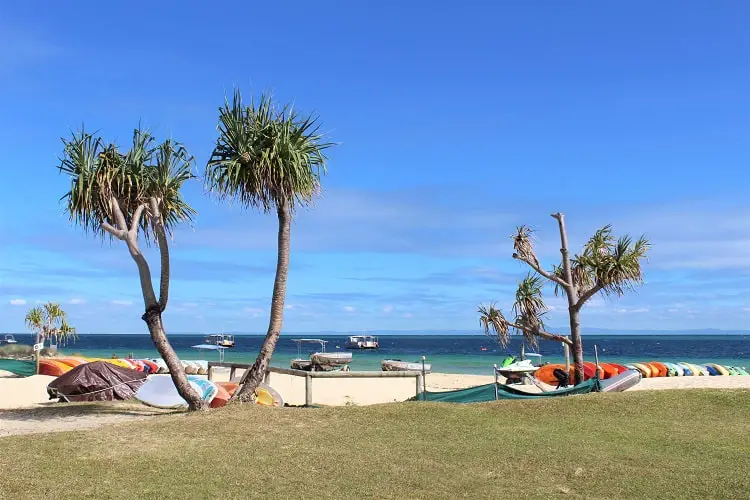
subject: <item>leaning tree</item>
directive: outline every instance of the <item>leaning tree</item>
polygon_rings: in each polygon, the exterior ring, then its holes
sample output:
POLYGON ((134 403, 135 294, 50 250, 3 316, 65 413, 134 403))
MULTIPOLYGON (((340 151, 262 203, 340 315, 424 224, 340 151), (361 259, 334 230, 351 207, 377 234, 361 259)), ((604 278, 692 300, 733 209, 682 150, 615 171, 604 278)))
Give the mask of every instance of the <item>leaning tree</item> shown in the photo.
MULTIPOLYGON (((56 341, 61 340, 65 342, 70 339, 76 339, 75 327, 70 326, 67 320, 67 313, 64 311, 59 303, 49 302, 41 306, 30 309, 25 317, 25 325, 34 332, 36 336, 36 344, 44 344, 45 340, 54 338, 56 341)), ((36 373, 39 373, 39 365, 41 350, 36 348, 35 353, 36 373)))
POLYGON ((580 322, 580 312, 585 303, 598 294, 621 296, 642 282, 642 260, 646 259, 650 244, 644 236, 635 241, 626 235, 616 239, 612 233, 611 226, 607 225, 596 231, 584 246, 582 252, 571 257, 569 253, 567 235, 563 213, 551 214, 558 222, 561 245, 561 263, 549 271, 543 268, 535 253, 533 232, 528 226, 520 226, 512 237, 514 244, 513 258, 528 264, 538 275, 531 275, 521 282, 514 307, 515 317, 514 322, 508 322, 499 310, 491 306, 480 306, 480 320, 486 332, 493 330, 501 340, 506 339, 511 328, 522 332, 528 339, 545 338, 568 343, 566 338, 545 332, 542 317, 547 310, 542 297, 543 278, 554 285, 555 295, 563 294, 567 297, 570 334, 575 370, 575 384, 584 380, 583 349, 580 322))
POLYGON ((262 95, 258 101, 252 100, 249 105, 244 105, 239 91, 235 90, 231 103, 227 101, 219 110, 218 138, 205 172, 206 187, 221 199, 238 200, 242 206, 261 209, 265 213, 275 211, 278 217, 277 264, 272 297, 268 330, 263 344, 254 364, 243 376, 241 387, 233 397, 240 401, 251 401, 269 365, 281 332, 290 256, 290 234, 292 218, 297 207, 309 205, 319 191, 321 176, 325 174, 326 158, 323 151, 334 144, 325 141, 316 116, 299 114, 288 105, 277 107, 269 96, 262 95))
POLYGON ((162 319, 168 301, 170 274, 168 238, 178 223, 192 220, 196 212, 183 198, 180 190, 184 182, 194 177, 191 170, 194 160, 181 144, 170 139, 158 144, 150 133, 140 128, 134 130, 131 149, 122 153, 118 147, 82 130, 68 139, 63 139, 64 149, 59 169, 71 178, 70 192, 65 193, 66 209, 72 221, 84 229, 102 237, 108 236, 124 243, 138 270, 145 311, 142 318, 146 323, 155 346, 167 365, 178 392, 187 402, 191 410, 206 408, 205 403, 190 385, 183 366, 167 338, 162 319), (159 249, 161 262, 159 296, 157 300, 149 265, 139 245, 140 232, 147 244, 155 242, 159 249))

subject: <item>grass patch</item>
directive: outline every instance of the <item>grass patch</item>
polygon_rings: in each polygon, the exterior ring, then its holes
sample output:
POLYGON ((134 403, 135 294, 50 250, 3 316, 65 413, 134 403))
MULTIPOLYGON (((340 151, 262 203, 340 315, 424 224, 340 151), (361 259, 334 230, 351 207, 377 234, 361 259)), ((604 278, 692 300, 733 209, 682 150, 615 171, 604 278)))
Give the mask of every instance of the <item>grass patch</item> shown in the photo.
POLYGON ((309 409, 234 407, 188 416, 162 416, 133 423, 102 427, 92 431, 11 437, 0 439, 0 498, 50 497, 75 492, 75 497, 292 498, 510 498, 570 496, 592 498, 746 498, 750 487, 747 471, 750 466, 750 390, 684 390, 591 395, 544 401, 507 401, 486 404, 460 405, 415 402, 373 406, 309 409))

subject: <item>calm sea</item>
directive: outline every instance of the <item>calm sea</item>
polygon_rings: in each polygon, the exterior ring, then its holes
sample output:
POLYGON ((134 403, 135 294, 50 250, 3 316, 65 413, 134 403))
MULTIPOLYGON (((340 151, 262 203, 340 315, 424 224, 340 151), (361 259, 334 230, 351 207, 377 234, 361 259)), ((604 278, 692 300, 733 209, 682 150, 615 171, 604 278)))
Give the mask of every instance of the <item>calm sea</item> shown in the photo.
MULTIPOLYGON (((424 354, 434 371, 452 373, 491 374, 492 364, 501 362, 509 353, 517 355, 521 346, 520 337, 515 339, 507 349, 500 347, 486 336, 406 335, 379 336, 381 348, 375 351, 354 351, 351 370, 379 370, 381 359, 400 359, 406 361, 419 361, 424 354)), ((642 335, 636 336, 584 335, 585 359, 593 361, 594 345, 598 347, 600 360, 622 363, 640 361, 685 361, 695 363, 715 363, 750 367, 750 335, 642 335)), ((59 349, 66 354, 78 353, 93 357, 125 357, 131 354, 137 358, 158 357, 149 336, 140 334, 124 335, 84 334, 75 342, 59 349)), ((226 351, 225 361, 253 362, 263 341, 263 335, 235 335, 237 347, 226 351)), ((204 359, 218 361, 218 354, 210 351, 200 352, 190 347, 203 341, 203 336, 171 334, 168 338, 182 359, 204 359)), ((298 354, 296 344, 291 340, 301 335, 282 335, 277 346, 272 365, 286 367, 298 354)), ((552 342, 540 342, 539 353, 543 355, 543 361, 563 362, 563 351, 559 344, 552 342)), ((327 351, 343 350, 346 336, 320 336, 328 342, 327 351)), ((15 334, 19 343, 33 344, 32 335, 15 334)))

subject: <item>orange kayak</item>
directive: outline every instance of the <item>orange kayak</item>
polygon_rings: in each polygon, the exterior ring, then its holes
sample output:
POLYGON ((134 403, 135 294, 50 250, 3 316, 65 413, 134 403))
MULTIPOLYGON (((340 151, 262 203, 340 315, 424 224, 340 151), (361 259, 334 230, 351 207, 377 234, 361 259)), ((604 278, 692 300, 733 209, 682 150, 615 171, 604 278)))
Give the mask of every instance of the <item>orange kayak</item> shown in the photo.
POLYGON ((657 375, 655 376, 661 377, 665 377, 667 376, 669 371, 667 367, 663 363, 659 362, 649 362, 650 367, 655 367, 657 370, 657 375))
POLYGON ((613 378, 619 374, 619 369, 614 364, 604 363, 600 365, 604 373, 603 378, 606 379, 613 378))
POLYGON ((40 359, 39 370, 39 374, 51 376, 58 377, 69 371, 72 367, 69 366, 56 360, 48 359, 40 359))

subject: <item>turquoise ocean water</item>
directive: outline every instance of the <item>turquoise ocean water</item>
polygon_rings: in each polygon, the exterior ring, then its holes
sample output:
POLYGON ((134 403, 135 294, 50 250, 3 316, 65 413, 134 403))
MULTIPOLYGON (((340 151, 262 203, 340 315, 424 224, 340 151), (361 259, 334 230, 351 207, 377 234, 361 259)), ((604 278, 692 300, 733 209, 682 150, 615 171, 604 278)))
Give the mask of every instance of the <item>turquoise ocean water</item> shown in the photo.
MULTIPOLYGON (((380 335, 380 349, 372 351, 353 350, 352 370, 379 370, 381 359, 400 359, 406 361, 419 361, 424 354, 434 371, 449 373, 492 374, 492 363, 499 363, 509 354, 518 355, 521 345, 520 338, 516 338, 507 349, 501 347, 489 337, 478 335, 380 335)), ((585 335, 584 340, 585 360, 594 361, 594 344, 598 347, 600 360, 623 363, 641 361, 685 361, 698 364, 711 362, 720 364, 750 367, 750 335, 585 335)), ((158 356, 148 335, 138 334, 124 335, 83 334, 76 342, 59 348, 66 354, 78 353, 92 357, 125 357, 146 358, 158 356)), ((202 359, 218 361, 218 354, 210 351, 200 352, 190 347, 203 342, 203 336, 173 334, 168 338, 182 359, 202 359)), ((252 335, 235 335, 237 347, 226 351, 225 361, 246 362, 254 361, 264 336, 252 335)), ((272 362, 274 366, 288 367, 291 360, 297 357, 297 348, 292 339, 304 336, 284 334, 280 339, 272 362)), ((538 351, 543 355, 543 361, 563 362, 563 352, 560 344, 552 342, 540 342, 538 351)), ((342 351, 346 337, 341 335, 323 335, 319 337, 328 341, 327 351, 342 351)), ((16 334, 19 343, 32 344, 32 335, 16 334)), ((304 337, 318 337, 307 333, 304 337)), ((303 352, 303 357, 307 357, 308 352, 303 352)))

